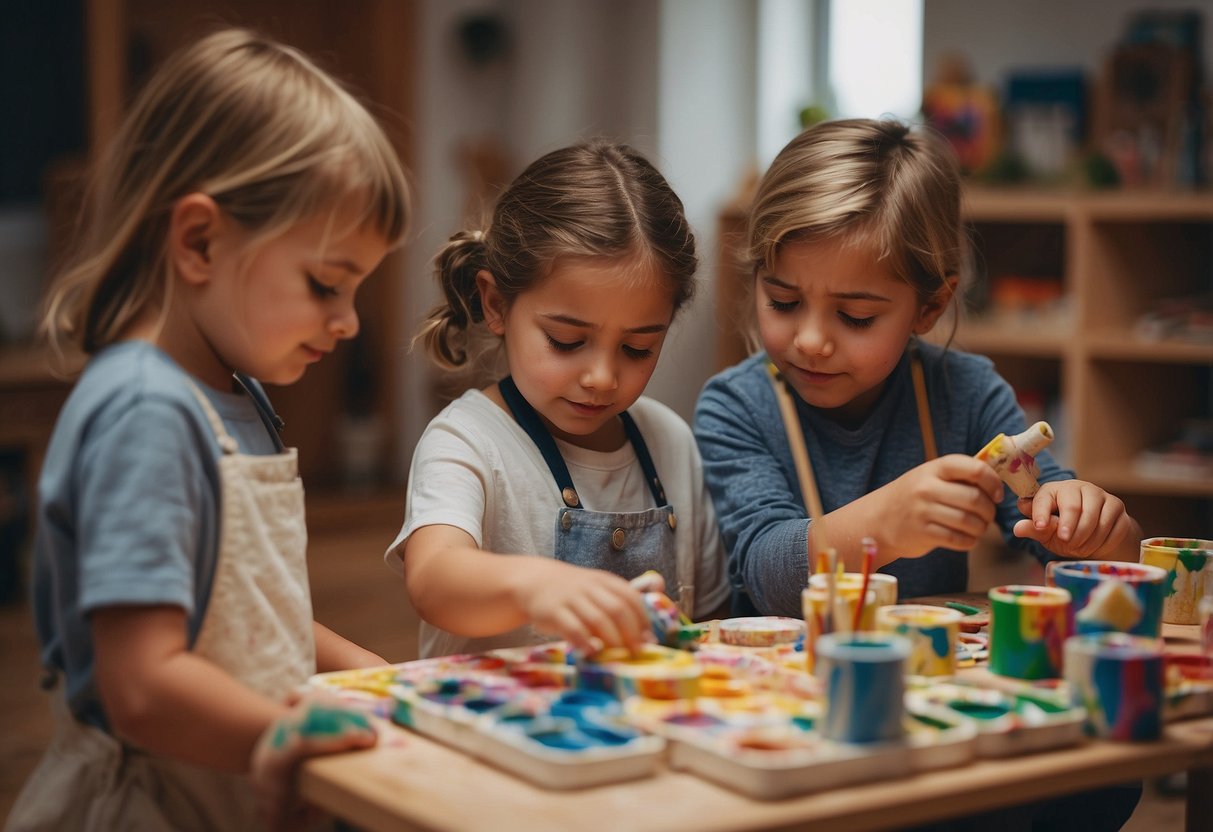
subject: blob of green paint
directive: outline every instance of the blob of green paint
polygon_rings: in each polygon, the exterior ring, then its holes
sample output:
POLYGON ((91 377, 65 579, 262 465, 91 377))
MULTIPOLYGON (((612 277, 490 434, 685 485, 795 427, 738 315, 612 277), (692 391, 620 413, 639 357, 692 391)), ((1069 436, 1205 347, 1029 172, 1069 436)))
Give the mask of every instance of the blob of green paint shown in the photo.
POLYGON ((354 732, 370 731, 369 720, 362 714, 352 711, 322 707, 313 707, 308 710, 298 729, 300 736, 306 739, 335 737, 354 732))

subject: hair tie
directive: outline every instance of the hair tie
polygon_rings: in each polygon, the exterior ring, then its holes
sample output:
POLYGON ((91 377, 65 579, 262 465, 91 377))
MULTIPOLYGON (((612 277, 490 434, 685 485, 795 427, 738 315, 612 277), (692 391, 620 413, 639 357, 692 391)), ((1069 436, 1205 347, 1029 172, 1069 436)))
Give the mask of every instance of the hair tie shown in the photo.
POLYGON ((482 243, 485 237, 485 233, 481 230, 474 230, 470 232, 470 240, 475 243, 482 243))

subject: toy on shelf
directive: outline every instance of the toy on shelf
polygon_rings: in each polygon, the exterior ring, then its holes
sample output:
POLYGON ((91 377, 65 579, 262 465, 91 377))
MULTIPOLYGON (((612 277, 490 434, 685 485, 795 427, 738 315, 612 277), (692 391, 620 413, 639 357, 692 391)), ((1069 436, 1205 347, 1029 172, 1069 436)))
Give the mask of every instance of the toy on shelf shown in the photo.
POLYGON ((1045 422, 1039 421, 1021 433, 1011 436, 999 434, 974 456, 989 464, 1012 491, 1021 498, 1034 496, 1039 488, 1039 470, 1035 457, 1054 440, 1053 429, 1045 422))

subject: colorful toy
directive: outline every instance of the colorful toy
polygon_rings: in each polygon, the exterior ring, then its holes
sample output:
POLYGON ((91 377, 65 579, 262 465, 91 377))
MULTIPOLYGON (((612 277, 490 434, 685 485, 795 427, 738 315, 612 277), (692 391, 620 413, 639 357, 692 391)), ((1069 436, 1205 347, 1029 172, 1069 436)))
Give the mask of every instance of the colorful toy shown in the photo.
POLYGON ((1054 440, 1052 428, 1045 422, 1039 421, 1021 433, 1013 436, 999 434, 974 456, 990 465, 1009 488, 1021 498, 1034 496, 1039 488, 1038 478, 1039 470, 1035 457, 1054 440))

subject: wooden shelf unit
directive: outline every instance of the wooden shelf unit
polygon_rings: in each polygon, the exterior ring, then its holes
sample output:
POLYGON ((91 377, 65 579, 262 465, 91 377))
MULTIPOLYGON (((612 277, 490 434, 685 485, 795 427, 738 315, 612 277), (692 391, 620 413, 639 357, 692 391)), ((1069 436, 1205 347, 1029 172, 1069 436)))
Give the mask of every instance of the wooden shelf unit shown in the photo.
POLYGON ((1185 419, 1209 418, 1213 399, 1213 343, 1145 339, 1133 331, 1138 318, 1160 300, 1213 292, 1213 193, 999 191, 970 188, 963 207, 976 249, 977 286, 1000 268, 1014 274, 1016 260, 1032 259, 1031 240, 1043 232, 1061 240, 1060 250, 1053 251, 1053 274, 1061 281, 1067 314, 1060 320, 1036 327, 986 323, 978 319, 962 321, 956 343, 964 349, 989 355, 1012 384, 1041 384, 1057 391, 1066 423, 1056 426, 1067 438, 1068 466, 1124 499, 1148 535, 1213 536, 1213 482, 1179 477, 1145 476, 1133 464, 1139 453, 1176 437, 1185 419))

